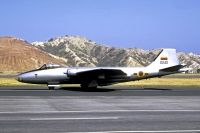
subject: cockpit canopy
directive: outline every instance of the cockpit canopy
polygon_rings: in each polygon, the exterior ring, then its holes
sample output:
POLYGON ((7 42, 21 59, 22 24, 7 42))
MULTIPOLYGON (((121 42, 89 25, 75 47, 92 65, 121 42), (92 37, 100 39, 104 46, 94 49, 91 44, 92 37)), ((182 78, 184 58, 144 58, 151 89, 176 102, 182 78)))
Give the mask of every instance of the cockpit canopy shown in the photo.
POLYGON ((60 68, 61 66, 57 64, 44 64, 43 66, 38 69, 40 70, 51 69, 56 68, 60 68))

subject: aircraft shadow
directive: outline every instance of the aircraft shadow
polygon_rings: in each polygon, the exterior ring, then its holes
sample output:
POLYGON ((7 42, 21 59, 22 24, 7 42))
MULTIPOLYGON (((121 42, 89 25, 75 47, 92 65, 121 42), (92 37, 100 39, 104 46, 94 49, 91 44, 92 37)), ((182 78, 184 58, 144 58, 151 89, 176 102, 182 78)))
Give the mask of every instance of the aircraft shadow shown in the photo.
POLYGON ((84 89, 80 87, 63 87, 58 89, 72 91, 87 92, 107 92, 120 91, 124 91, 122 90, 130 91, 128 90, 132 91, 145 90, 160 91, 170 91, 173 89, 159 88, 123 88, 125 89, 121 88, 113 88, 115 87, 111 88, 103 88, 105 87, 101 88, 91 89, 90 88, 84 89))
POLYGON ((108 88, 110 89, 106 88, 100 88, 92 89, 88 88, 74 87, 63 87, 58 89, 64 90, 73 91, 86 92, 109 92, 116 91, 116 89, 112 89, 108 88))
MULTIPOLYGON (((63 87, 55 89, 55 91, 64 90, 68 91, 87 92, 107 92, 122 91, 124 90, 129 91, 140 91, 144 90, 145 92, 145 90, 160 91, 170 91, 174 89, 164 88, 123 88, 119 87, 121 88, 115 87, 107 87, 109 88, 103 87, 101 89, 101 87, 94 89, 92 88, 91 90, 90 88, 84 89, 80 87, 63 87)), ((12 91, 18 90, 25 91, 32 90, 39 91, 43 90, 44 91, 48 91, 48 88, 46 87, 7 87, 9 88, 0 87, 0 90, 3 91, 14 90, 12 91)))
MULTIPOLYGON (((165 88, 143 88, 143 90, 156 90, 154 91, 158 90, 162 90, 164 91, 167 90, 165 91, 169 90, 168 91, 173 89, 165 88)), ((140 90, 141 90, 141 89, 140 88, 140 90)))

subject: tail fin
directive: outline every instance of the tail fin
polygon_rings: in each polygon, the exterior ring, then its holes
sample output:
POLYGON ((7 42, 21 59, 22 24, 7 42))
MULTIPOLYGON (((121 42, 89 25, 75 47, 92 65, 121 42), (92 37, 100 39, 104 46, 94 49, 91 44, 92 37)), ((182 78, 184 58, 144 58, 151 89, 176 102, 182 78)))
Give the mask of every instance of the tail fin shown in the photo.
POLYGON ((162 50, 155 59, 148 67, 151 67, 155 69, 160 69, 158 70, 174 66, 179 65, 179 61, 176 54, 176 49, 162 49, 162 50))

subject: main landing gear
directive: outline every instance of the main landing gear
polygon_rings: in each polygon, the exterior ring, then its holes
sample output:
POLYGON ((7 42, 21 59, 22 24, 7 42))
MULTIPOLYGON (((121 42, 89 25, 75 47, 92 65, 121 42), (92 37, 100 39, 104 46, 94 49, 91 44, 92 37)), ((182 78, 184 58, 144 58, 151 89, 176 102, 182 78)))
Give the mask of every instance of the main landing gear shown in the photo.
POLYGON ((98 85, 97 81, 95 80, 90 81, 92 82, 87 83, 83 83, 81 84, 81 88, 86 89, 96 89, 98 85))
POLYGON ((47 85, 49 90, 55 90, 55 88, 61 86, 59 85, 47 85))

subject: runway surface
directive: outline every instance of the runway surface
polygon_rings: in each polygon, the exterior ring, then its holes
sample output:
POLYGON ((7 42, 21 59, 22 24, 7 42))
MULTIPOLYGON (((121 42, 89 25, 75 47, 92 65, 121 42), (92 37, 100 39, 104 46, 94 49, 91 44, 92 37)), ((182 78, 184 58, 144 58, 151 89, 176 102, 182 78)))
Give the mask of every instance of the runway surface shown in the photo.
POLYGON ((48 90, 47 87, 0 87, 0 96, 200 96, 200 88, 141 88, 121 87, 117 87, 113 86, 115 87, 105 87, 99 88, 94 90, 94 89, 89 90, 83 89, 79 87, 65 87, 54 90, 48 90))
POLYGON ((200 88, 184 88, 186 89, 162 88, 158 89, 154 88, 139 88, 137 89, 121 87, 115 87, 101 88, 97 90, 82 90, 78 87, 70 88, 63 88, 51 91, 44 87, 0 87, 0 132, 4 132, 9 133, 13 132, 28 133, 49 133, 80 132, 85 132, 102 133, 106 132, 115 133, 125 133, 129 132, 148 133, 153 132, 169 133, 200 132, 200 88))

